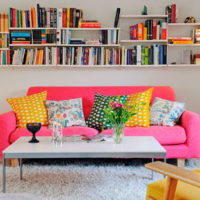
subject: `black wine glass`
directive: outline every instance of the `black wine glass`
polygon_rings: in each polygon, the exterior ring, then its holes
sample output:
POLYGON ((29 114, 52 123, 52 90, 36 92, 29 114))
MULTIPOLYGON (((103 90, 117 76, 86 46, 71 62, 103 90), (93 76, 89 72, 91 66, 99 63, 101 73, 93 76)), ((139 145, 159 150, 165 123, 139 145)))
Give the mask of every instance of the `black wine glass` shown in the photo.
POLYGON ((27 123, 26 126, 27 128, 32 134, 33 135, 31 141, 30 139, 29 143, 39 143, 39 139, 38 141, 35 136, 36 132, 38 132, 39 131, 41 127, 41 123, 27 123))

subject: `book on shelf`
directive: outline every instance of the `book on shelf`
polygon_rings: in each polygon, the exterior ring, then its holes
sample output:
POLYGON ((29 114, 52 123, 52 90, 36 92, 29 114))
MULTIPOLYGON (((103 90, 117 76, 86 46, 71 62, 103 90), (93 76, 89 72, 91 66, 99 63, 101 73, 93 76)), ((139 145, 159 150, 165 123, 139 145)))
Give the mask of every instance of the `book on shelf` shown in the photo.
POLYGON ((103 44, 119 44, 119 30, 117 29, 110 29, 108 30, 102 30, 101 32, 100 39, 100 43, 103 44))
POLYGON ((117 8, 115 17, 114 26, 116 29, 118 26, 119 18, 120 14, 120 10, 122 9, 118 8, 117 8))
POLYGON ((0 32, 8 32, 8 13, 0 13, 0 32))
POLYGON ((10 63, 10 50, 0 50, 0 65, 9 65, 10 63))
POLYGON ((124 65, 139 65, 137 66, 146 65, 163 65, 167 63, 167 46, 165 45, 158 45, 154 44, 156 45, 143 46, 145 45, 137 45, 132 48, 124 49, 126 48, 122 47, 121 56, 122 57, 121 60, 122 60, 121 64, 124 65))
POLYGON ((165 14, 168 15, 167 22, 170 23, 176 23, 176 16, 177 18, 176 13, 176 4, 174 4, 167 6, 165 9, 165 14))
POLYGON ((169 43, 176 44, 193 44, 194 42, 193 38, 191 37, 173 37, 169 38, 169 43))
POLYGON ((9 46, 9 34, 7 33, 1 33, 0 36, 0 48, 8 48, 9 46))
POLYGON ((130 31, 130 39, 133 40, 166 40, 167 38, 167 23, 162 21, 162 20, 151 19, 149 20, 145 20, 147 21, 138 24, 132 25, 129 27, 130 31))

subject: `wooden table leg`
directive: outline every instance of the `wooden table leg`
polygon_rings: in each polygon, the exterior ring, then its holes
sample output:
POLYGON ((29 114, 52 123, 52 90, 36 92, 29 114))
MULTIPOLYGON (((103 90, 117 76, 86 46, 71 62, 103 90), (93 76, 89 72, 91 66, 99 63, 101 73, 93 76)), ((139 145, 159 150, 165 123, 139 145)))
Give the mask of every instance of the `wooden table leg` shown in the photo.
POLYGON ((174 198, 177 184, 177 180, 173 178, 169 177, 167 177, 165 189, 164 196, 164 200, 173 200, 174 198))

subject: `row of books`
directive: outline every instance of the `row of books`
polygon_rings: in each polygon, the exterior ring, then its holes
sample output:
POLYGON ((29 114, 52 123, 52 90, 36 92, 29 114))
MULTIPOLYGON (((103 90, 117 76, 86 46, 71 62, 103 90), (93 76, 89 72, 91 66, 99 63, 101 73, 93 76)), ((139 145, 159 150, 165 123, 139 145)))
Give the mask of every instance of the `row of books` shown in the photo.
POLYGON ((99 48, 91 47, 46 47, 42 49, 38 48, 19 48, 11 51, 11 63, 14 65, 120 65, 121 53, 120 48, 111 48, 97 47, 99 48))
POLYGON ((0 48, 8 48, 9 46, 9 34, 7 33, 1 33, 0 36, 0 48))
POLYGON ((121 56, 120 48, 114 48, 94 47, 68 47, 70 48, 62 47, 59 48, 57 48, 57 53, 53 55, 57 57, 57 64, 62 65, 119 65, 120 63, 120 54, 121 56))
POLYGON ((167 22, 170 23, 176 23, 176 4, 174 4, 167 6, 165 9, 165 14, 168 15, 167 22))
POLYGON ((148 46, 138 45, 132 48, 128 49, 124 49, 126 48, 122 47, 122 60, 121 64, 124 65, 139 65, 137 66, 144 65, 159 65, 166 64, 167 62, 167 46, 165 45, 152 45, 148 46))
POLYGON ((8 32, 8 13, 0 13, 0 32, 8 32))
POLYGON ((174 44, 193 44, 194 43, 194 39, 191 37, 173 37, 169 38, 169 43, 174 44))
POLYGON ((19 48, 11 51, 11 63, 14 65, 41 65, 45 64, 45 59, 44 55, 45 51, 44 49, 36 49, 38 48, 33 49, 29 48, 27 49, 23 48, 19 48))
POLYGON ((10 50, 0 50, 0 65, 9 65, 10 63, 10 50))
POLYGON ((166 40, 167 38, 167 23, 162 21, 163 20, 149 19, 151 20, 146 20, 145 22, 138 24, 130 26, 130 39, 133 40, 166 40))
POLYGON ((9 26, 12 27, 40 27, 63 28, 67 27, 67 28, 71 27, 75 28, 81 27, 81 23, 83 16, 83 10, 74 8, 47 8, 41 7, 38 3, 35 9, 34 7, 29 10, 20 10, 13 8, 9 8, 9 26))
POLYGON ((48 29, 42 29, 40 30, 33 30, 33 32, 31 33, 33 33, 32 37, 33 41, 33 44, 55 44, 57 40, 57 32, 56 30, 48 29))

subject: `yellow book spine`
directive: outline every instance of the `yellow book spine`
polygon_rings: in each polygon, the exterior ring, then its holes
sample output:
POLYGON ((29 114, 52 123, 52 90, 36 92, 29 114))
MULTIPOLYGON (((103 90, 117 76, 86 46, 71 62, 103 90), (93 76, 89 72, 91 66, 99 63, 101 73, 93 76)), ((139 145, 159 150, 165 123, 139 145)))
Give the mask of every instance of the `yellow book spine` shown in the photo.
POLYGON ((144 27, 144 40, 147 40, 147 27, 144 27))
POLYGON ((67 8, 67 28, 71 27, 70 26, 70 8, 67 8))
POLYGON ((193 41, 174 41, 173 44, 193 44, 193 41))
POLYGON ((3 45, 5 45, 4 42, 4 34, 2 34, 2 48, 6 47, 3 45))

